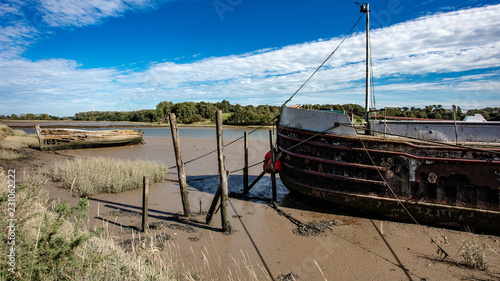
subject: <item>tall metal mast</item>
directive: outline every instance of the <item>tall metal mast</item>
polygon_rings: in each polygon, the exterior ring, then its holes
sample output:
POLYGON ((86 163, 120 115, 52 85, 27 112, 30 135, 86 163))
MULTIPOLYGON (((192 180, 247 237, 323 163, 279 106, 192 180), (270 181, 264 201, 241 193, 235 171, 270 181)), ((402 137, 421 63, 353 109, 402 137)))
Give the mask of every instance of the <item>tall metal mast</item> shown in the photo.
POLYGON ((370 125, 369 121, 370 111, 370 95, 369 91, 370 87, 370 50, 369 27, 369 3, 365 3, 365 4, 360 6, 360 12, 365 13, 366 13, 366 87, 365 92, 366 90, 365 105, 365 117, 366 127, 365 134, 370 134, 370 125))

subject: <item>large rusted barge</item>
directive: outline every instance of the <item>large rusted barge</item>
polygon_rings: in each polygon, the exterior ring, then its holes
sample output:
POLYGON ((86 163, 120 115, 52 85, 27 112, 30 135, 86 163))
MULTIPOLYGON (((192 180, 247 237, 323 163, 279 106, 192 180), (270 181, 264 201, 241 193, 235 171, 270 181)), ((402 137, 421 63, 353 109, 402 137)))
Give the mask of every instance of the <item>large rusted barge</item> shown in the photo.
MULTIPOLYGON (((421 223, 441 225, 492 233, 500 234, 500 122, 434 121, 378 121, 369 119, 369 100, 367 89, 365 128, 358 132, 348 114, 283 107, 278 126, 278 149, 281 153, 282 168, 280 177, 285 186, 292 191, 320 199, 336 209, 342 209, 367 215, 421 223)), ((369 9, 367 4, 364 8, 368 18, 369 9)), ((369 65, 367 53, 367 73, 369 65)), ((369 84, 367 75, 367 88, 369 84)))
POLYGON ((105 146, 113 146, 133 144, 138 144, 143 142, 143 132, 140 130, 102 130, 98 131, 88 130, 66 129, 50 128, 52 129, 41 129, 39 125, 35 123, 35 127, 41 150, 63 149, 96 147, 105 146))

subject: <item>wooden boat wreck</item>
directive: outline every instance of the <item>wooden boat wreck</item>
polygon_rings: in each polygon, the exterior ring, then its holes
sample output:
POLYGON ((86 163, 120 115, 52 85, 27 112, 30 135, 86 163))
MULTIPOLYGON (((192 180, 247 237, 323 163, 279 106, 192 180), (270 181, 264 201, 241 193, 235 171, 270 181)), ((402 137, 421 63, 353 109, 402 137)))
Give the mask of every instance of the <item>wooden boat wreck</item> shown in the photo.
POLYGON ((126 145, 143 143, 143 132, 140 130, 101 130, 97 131, 89 130, 67 129, 41 129, 39 125, 35 123, 35 127, 41 150, 63 149, 82 148, 126 145))
MULTIPOLYGON (((333 208, 370 216, 471 230, 477 232, 500 234, 500 122, 432 121, 397 120, 391 121, 369 120, 369 99, 367 90, 365 123, 366 127, 358 132, 349 115, 335 112, 308 110, 283 106, 279 122, 277 136, 277 148, 281 155, 282 168, 280 175, 281 180, 288 189, 322 201, 333 208)), ((368 5, 365 7, 368 28, 368 5)), ((369 65, 367 54, 367 72, 369 65)))

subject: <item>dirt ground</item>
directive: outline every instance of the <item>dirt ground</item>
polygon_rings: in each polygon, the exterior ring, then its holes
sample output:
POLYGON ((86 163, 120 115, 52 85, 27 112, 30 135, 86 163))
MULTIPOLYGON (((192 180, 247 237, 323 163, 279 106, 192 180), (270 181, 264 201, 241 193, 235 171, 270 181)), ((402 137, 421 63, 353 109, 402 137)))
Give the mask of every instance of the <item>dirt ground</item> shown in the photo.
MULTIPOLYGON (((150 185, 149 204, 149 221, 151 229, 146 233, 140 233, 142 190, 129 191, 118 194, 103 194, 92 196, 89 200, 91 206, 88 227, 105 225, 120 244, 127 249, 133 243, 138 243, 146 237, 154 237, 159 249, 167 252, 171 263, 179 270, 195 273, 204 270, 211 271, 204 278, 219 280, 240 275, 242 280, 253 274, 257 274, 259 280, 500 280, 500 244, 498 235, 476 235, 466 232, 365 218, 333 213, 304 201, 298 196, 290 194, 281 185, 278 200, 278 210, 272 207, 269 201, 256 199, 248 200, 229 198, 230 223, 235 232, 229 235, 221 232, 220 212, 215 215, 211 225, 204 224, 206 213, 213 198, 213 192, 217 186, 217 178, 197 179, 217 175, 217 162, 215 153, 207 157, 187 164, 186 171, 189 182, 189 196, 193 217, 189 220, 182 217, 182 209, 176 169, 170 170, 169 181, 150 185), (489 268, 484 271, 467 268, 460 264, 463 260, 460 249, 466 239, 484 247, 489 268)), ((50 166, 53 162, 76 156, 105 156, 132 159, 144 159, 161 162, 168 166, 176 165, 171 140, 167 138, 148 138, 145 145, 134 146, 60 151, 56 153, 29 150, 30 159, 20 162, 5 162, 1 164, 17 166, 27 164, 31 167, 50 166)), ((185 162, 216 148, 215 140, 181 139, 182 155, 185 162)), ((228 170, 235 170, 243 166, 243 143, 239 142, 225 148, 228 170)), ((250 164, 261 161, 269 146, 266 140, 257 140, 250 143, 250 164)), ((56 183, 49 182, 46 187, 52 199, 76 203, 78 198, 72 197, 67 190, 59 188, 56 183)), ((229 175, 230 191, 241 191, 242 172, 229 175)), ((254 196, 270 198, 269 179, 267 175, 254 196)), ((256 166, 249 171, 252 179, 260 173, 262 166, 256 166)))

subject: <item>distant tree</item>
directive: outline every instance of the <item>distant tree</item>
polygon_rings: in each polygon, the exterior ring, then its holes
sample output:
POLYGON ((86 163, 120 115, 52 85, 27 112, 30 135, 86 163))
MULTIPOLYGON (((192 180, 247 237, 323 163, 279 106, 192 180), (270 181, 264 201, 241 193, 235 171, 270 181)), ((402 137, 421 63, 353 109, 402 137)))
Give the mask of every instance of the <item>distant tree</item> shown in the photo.
POLYGON ((230 112, 234 112, 233 107, 228 101, 224 99, 222 102, 217 102, 215 105, 218 109, 225 113, 230 112))
POLYGON ((174 103, 170 101, 162 101, 157 105, 155 113, 155 121, 159 122, 163 122, 166 120, 168 120, 167 114, 172 112, 172 110, 174 107, 174 103))
POLYGON ((191 123, 190 121, 192 116, 198 113, 197 112, 196 106, 194 102, 181 102, 183 103, 178 103, 173 107, 172 112, 176 114, 176 119, 183 123, 191 123))

